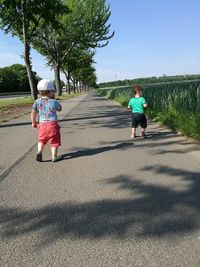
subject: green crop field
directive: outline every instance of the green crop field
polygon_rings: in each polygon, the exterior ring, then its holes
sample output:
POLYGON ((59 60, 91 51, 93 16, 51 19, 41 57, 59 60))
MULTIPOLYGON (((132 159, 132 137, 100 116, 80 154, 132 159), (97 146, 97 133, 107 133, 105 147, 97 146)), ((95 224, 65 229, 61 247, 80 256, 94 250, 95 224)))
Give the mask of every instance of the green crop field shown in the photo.
MULTIPOLYGON (((186 135, 195 139, 196 140, 200 140, 200 80, 195 80, 191 81, 184 81, 163 83, 151 84, 146 84, 142 85, 143 90, 143 94, 149 106, 147 110, 147 114, 149 118, 153 118, 174 129, 181 132, 186 135)), ((130 98, 133 97, 131 86, 123 86, 119 87, 113 87, 98 89, 98 92, 102 95, 106 96, 109 98, 114 99, 121 103, 122 105, 126 106, 130 98)))

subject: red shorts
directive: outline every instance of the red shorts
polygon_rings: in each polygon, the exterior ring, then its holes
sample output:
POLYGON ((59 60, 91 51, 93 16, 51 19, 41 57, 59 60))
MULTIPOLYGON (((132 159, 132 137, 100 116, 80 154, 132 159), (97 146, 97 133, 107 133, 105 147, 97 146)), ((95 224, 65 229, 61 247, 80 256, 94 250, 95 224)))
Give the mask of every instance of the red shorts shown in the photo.
POLYGON ((57 122, 58 121, 52 121, 50 122, 43 122, 38 124, 38 142, 45 144, 49 141, 52 147, 57 147, 61 145, 60 131, 60 127, 57 122))

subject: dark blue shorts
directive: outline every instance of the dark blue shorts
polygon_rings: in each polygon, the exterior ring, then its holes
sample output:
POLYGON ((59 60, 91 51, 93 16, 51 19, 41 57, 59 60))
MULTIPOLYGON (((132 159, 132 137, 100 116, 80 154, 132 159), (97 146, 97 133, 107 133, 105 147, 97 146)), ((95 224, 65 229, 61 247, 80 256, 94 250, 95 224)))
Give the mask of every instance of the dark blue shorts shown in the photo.
POLYGON ((138 126, 138 125, 142 128, 146 128, 147 126, 147 120, 145 114, 141 113, 132 113, 132 128, 137 128, 138 126))

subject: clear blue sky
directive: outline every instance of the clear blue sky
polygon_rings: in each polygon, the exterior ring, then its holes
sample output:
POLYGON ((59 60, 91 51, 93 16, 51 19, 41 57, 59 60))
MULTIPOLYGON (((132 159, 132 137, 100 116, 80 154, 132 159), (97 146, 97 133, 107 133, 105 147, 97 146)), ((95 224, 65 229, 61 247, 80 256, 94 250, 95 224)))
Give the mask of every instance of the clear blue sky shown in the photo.
MULTIPOLYGON (((126 0, 122 1, 114 0, 107 0, 107 4, 109 3, 112 14, 109 21, 111 24, 111 31, 115 30, 115 35, 110 41, 107 47, 97 49, 95 57, 98 82, 129 79, 141 77, 160 76, 164 74, 168 75, 189 74, 200 74, 200 0, 126 0)), ((20 56, 23 52, 23 47, 18 39, 4 34, 0 30, 0 67, 8 66, 15 63, 24 63, 20 56)), ((32 51, 33 70, 37 72, 42 78, 54 79, 53 73, 50 69, 45 67, 45 61, 43 57, 32 51)))

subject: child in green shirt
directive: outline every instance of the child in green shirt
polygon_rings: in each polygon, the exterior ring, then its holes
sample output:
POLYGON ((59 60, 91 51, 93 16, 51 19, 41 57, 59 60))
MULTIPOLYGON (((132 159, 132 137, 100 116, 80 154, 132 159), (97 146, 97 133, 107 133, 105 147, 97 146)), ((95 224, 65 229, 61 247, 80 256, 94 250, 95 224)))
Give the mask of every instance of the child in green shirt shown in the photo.
POLYGON ((144 113, 144 109, 147 108, 147 104, 144 98, 143 96, 142 98, 142 90, 141 86, 135 85, 133 88, 134 97, 130 99, 128 105, 128 109, 130 109, 132 113, 132 123, 131 134, 131 138, 133 138, 137 137, 136 134, 136 129, 138 128, 138 124, 141 128, 141 135, 144 137, 146 137, 145 131, 147 127, 147 121, 146 117, 144 113))

